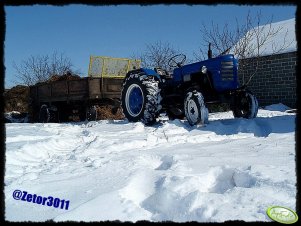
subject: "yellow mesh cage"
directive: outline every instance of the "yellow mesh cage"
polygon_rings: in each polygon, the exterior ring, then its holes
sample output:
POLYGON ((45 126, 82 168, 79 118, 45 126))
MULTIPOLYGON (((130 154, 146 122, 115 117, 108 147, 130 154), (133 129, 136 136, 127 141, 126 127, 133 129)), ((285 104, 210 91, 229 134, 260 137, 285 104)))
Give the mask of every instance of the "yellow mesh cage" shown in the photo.
POLYGON ((88 75, 90 77, 94 77, 115 78, 121 78, 125 77, 126 73, 131 70, 140 68, 140 60, 129 59, 125 58, 117 58, 98 56, 90 56, 90 61, 88 75))

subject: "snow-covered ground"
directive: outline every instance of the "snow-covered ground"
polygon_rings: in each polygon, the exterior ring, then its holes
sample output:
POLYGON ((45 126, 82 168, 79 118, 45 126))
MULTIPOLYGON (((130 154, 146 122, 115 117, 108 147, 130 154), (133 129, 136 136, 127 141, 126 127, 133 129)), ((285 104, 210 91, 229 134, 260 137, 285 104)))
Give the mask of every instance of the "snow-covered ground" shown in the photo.
POLYGON ((279 205, 296 210, 295 133, 295 114, 284 112, 284 105, 273 105, 264 110, 260 108, 257 119, 234 119, 231 112, 209 114, 209 125, 190 127, 186 120, 162 120, 152 127, 147 127, 140 123, 129 123, 125 121, 103 121, 84 123, 42 124, 12 123, 6 125, 5 220, 12 221, 45 221, 51 219, 55 221, 98 221, 107 220, 136 221, 140 220, 159 221, 168 220, 176 222, 196 221, 201 222, 222 222, 228 220, 261 221, 270 221, 266 214, 268 206, 279 205), (13 191, 17 189, 45 197, 51 196, 71 201, 68 210, 17 200, 12 197, 13 191))

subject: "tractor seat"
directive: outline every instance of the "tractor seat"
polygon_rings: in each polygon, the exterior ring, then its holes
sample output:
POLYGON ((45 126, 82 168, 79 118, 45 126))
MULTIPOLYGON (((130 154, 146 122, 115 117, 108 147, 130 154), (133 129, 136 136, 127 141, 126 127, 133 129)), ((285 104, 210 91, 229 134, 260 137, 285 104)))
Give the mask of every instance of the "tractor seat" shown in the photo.
POLYGON ((158 68, 154 68, 155 72, 161 76, 166 79, 171 79, 172 78, 172 74, 170 74, 167 70, 157 67, 158 68))

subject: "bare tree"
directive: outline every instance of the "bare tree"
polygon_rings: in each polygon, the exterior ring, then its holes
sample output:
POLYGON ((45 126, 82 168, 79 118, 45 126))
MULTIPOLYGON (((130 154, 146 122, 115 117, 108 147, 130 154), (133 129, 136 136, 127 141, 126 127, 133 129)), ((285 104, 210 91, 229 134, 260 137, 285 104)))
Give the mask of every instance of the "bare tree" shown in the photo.
POLYGON ((59 54, 56 52, 55 51, 52 55, 51 60, 49 63, 49 69, 48 74, 51 75, 62 75, 68 73, 66 72, 70 72, 73 66, 70 59, 66 57, 61 53, 59 54))
POLYGON ((68 72, 73 72, 73 66, 69 58, 65 57, 63 54, 59 54, 55 51, 50 58, 47 54, 42 56, 40 55, 35 56, 31 55, 28 59, 24 60, 18 65, 13 61, 13 66, 17 73, 16 76, 19 80, 18 83, 20 82, 28 86, 33 85, 38 82, 42 82, 48 80, 51 76, 56 75, 62 76, 68 72))
POLYGON ((141 66, 144 67, 160 67, 165 69, 169 69, 169 67, 168 62, 171 57, 179 53, 180 52, 173 47, 167 42, 163 43, 160 41, 150 44, 146 44, 146 48, 144 52, 141 54, 137 56, 137 55, 132 58, 137 58, 141 60, 141 66))
POLYGON ((14 62, 13 61, 13 66, 15 69, 17 73, 16 77, 24 84, 27 85, 32 85, 36 83, 37 82, 45 81, 47 79, 48 73, 48 56, 30 56, 28 59, 24 60, 18 65, 14 62))
MULTIPOLYGON (((231 52, 240 60, 239 66, 242 71, 250 65, 255 65, 252 75, 248 75, 248 81, 245 81, 245 74, 242 75, 243 84, 248 84, 255 74, 256 74, 260 57, 265 50, 264 46, 273 40, 272 39, 284 30, 283 26, 274 27, 272 23, 272 18, 265 23, 267 25, 260 25, 262 16, 259 11, 255 17, 251 17, 250 13, 247 14, 245 21, 241 26, 236 18, 236 24, 231 27, 226 23, 221 29, 218 24, 211 22, 211 27, 208 28, 204 23, 201 28, 202 38, 205 43, 211 43, 212 47, 213 56, 222 55, 231 52)), ((288 31, 286 31, 282 42, 277 44, 273 43, 271 56, 272 55, 279 53, 289 47, 293 41, 287 41, 287 35, 288 31)), ((195 58, 202 61, 205 57, 205 52, 202 47, 198 53, 194 53, 195 58)))

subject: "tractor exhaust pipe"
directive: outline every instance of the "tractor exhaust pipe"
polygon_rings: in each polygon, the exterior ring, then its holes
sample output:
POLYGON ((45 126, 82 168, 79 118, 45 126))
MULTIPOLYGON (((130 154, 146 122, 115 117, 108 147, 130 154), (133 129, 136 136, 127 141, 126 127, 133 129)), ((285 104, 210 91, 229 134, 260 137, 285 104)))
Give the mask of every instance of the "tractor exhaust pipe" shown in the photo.
POLYGON ((212 57, 211 43, 209 43, 208 55, 208 59, 211 59, 212 57))

